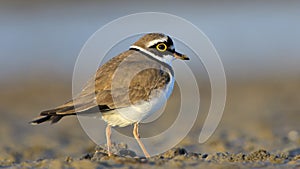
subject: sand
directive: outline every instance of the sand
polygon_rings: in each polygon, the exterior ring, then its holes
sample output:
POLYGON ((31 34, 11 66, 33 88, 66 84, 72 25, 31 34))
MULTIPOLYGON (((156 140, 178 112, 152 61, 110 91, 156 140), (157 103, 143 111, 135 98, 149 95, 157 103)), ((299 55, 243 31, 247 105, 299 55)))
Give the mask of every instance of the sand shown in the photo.
MULTIPOLYGON (((197 141, 200 129, 206 116, 205 113, 200 115, 187 137, 172 149, 147 159, 136 155, 135 151, 126 148, 125 143, 114 143, 117 155, 108 158, 104 145, 97 146, 84 132, 76 118, 67 118, 54 125, 47 124, 36 126, 32 126, 27 123, 41 111, 58 105, 71 98, 71 80, 57 77, 50 77, 44 80, 22 79, 1 82, 0 91, 1 95, 0 100, 1 104, 0 111, 1 115, 0 124, 1 141, 0 146, 0 168, 106 168, 110 167, 117 168, 215 168, 300 168, 300 125, 298 124, 300 109, 299 103, 300 97, 299 87, 300 79, 279 79, 264 80, 248 83, 228 81, 228 96, 225 110, 222 120, 213 136, 206 143, 200 144, 197 141)), ((203 103, 202 109, 205 111, 209 102, 209 93, 204 91, 208 90, 204 87, 199 90, 202 91, 203 103)), ((142 137, 149 133, 141 133, 142 137)))

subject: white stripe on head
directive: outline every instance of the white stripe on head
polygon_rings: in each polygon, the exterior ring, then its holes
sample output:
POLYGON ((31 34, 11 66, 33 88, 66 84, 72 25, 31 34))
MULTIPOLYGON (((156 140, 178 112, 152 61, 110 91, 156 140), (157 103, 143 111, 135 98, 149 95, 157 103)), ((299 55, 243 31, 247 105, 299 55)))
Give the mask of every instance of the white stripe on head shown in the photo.
POLYGON ((167 36, 165 37, 164 37, 160 39, 156 39, 151 41, 147 43, 146 47, 150 47, 154 45, 159 43, 160 42, 167 42, 168 38, 167 36))
POLYGON ((136 49, 145 53, 149 55, 157 60, 161 61, 162 62, 166 63, 171 66, 171 62, 176 59, 171 55, 163 55, 163 57, 158 56, 151 52, 145 49, 135 45, 131 45, 133 46, 130 46, 130 48, 136 49))

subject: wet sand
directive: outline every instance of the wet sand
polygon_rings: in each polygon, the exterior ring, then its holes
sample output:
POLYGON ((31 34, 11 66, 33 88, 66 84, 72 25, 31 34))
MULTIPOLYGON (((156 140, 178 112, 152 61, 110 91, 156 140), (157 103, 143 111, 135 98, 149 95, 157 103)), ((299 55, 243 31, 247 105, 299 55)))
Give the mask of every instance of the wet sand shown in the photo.
MULTIPOLYGON (((1 114, 0 125, 1 140, 0 145, 0 168, 105 168, 109 167, 120 168, 198 168, 202 167, 217 168, 300 168, 300 131, 299 118, 300 108, 299 104, 300 96, 300 79, 275 79, 256 81, 249 83, 228 81, 228 96, 225 110, 222 120, 213 136, 206 142, 200 145, 197 141, 200 129, 206 116, 205 112, 201 114, 187 137, 174 148, 166 152, 147 159, 136 156, 134 151, 128 150, 124 144, 115 144, 118 156, 108 157, 104 145, 97 147, 84 132, 76 118, 67 118, 54 125, 47 124, 36 126, 32 126, 27 123, 41 111, 58 105, 71 98, 71 80, 57 77, 49 77, 43 81, 31 79, 27 80, 21 79, 2 82, 0 89, 1 95, 0 100, 1 104, 0 109, 1 114)), ((202 91, 203 103, 202 109, 205 111, 209 102, 209 92, 206 94, 206 86, 199 90, 202 91)))

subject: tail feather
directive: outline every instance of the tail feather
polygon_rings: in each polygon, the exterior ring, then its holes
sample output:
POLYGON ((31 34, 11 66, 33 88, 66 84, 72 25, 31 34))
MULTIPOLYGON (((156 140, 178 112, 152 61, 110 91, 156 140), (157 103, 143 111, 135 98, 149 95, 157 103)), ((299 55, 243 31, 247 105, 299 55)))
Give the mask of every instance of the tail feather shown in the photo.
POLYGON ((74 113, 74 106, 70 106, 66 107, 62 107, 49 110, 44 111, 40 113, 41 116, 52 115, 65 115, 74 113))
POLYGON ((65 116, 71 115, 75 115, 74 108, 73 106, 67 106, 69 107, 64 107, 48 110, 44 111, 40 113, 40 117, 38 117, 29 123, 33 125, 36 125, 47 121, 51 121, 51 124, 56 123, 62 118, 65 116))
POLYGON ((56 123, 63 117, 63 115, 59 115, 57 116, 52 116, 51 120, 51 124, 56 123))
MULTIPOLYGON (((38 117, 29 123, 33 125, 39 124, 47 121, 51 121, 51 124, 56 123, 62 118, 65 116, 74 115, 76 115, 75 108, 72 101, 69 101, 63 105, 54 109, 47 110, 40 113, 40 117, 38 117)), ((86 103, 77 105, 76 107, 76 111, 80 113, 87 114, 95 112, 97 112, 100 110, 102 110, 104 112, 110 110, 108 106, 106 105, 97 105, 93 101, 86 103)))
POLYGON ((51 119, 51 115, 49 115, 45 116, 39 117, 34 120, 30 122, 29 123, 33 125, 36 125, 42 123, 46 121, 49 121, 51 119))

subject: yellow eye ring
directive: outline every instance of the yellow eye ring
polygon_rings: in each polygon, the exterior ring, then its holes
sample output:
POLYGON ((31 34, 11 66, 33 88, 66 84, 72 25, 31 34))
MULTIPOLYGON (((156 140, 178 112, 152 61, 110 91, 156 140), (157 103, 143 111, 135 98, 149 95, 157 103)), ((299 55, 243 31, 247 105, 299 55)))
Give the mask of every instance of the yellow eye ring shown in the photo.
POLYGON ((167 50, 167 48, 166 44, 162 43, 161 43, 157 45, 156 48, 158 51, 163 52, 167 50))

